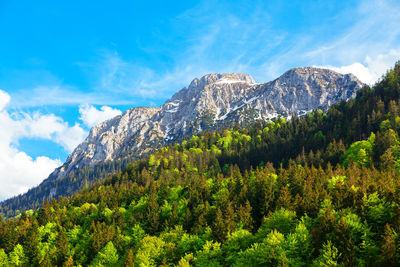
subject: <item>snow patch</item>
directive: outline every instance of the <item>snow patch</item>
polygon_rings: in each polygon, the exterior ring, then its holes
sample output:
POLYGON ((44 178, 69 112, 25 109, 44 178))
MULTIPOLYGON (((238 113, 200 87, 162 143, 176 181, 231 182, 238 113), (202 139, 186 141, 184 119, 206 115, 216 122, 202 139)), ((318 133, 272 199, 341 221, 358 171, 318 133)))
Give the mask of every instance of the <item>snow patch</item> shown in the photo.
POLYGON ((171 135, 170 137, 169 134, 169 133, 171 129, 167 124, 164 132, 164 140, 165 140, 167 141, 172 139, 171 135))
POLYGON ((223 78, 218 80, 214 83, 217 84, 225 84, 240 83, 248 83, 246 82, 241 80, 229 78, 223 78))
POLYGON ((266 120, 270 120, 275 118, 279 116, 279 114, 275 112, 271 113, 270 113, 265 116, 266 120))
MULTIPOLYGON (((176 107, 180 105, 180 103, 170 102, 166 103, 168 104, 176 107)), ((179 100, 179 102, 180 102, 180 101, 179 100)))
POLYGON ((255 100, 259 98, 260 98, 260 96, 256 96, 254 97, 253 97, 247 100, 243 100, 244 103, 247 104, 254 101, 255 100))
POLYGON ((165 110, 165 112, 172 113, 176 113, 178 111, 178 107, 176 107, 174 108, 169 110, 165 110))

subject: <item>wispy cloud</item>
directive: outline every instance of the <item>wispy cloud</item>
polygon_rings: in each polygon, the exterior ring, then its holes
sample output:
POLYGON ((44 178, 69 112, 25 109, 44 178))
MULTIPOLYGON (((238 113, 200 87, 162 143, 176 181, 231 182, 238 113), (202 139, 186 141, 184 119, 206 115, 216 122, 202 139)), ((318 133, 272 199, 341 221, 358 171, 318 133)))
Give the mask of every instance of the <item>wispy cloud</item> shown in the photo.
POLYGON ((30 89, 31 97, 25 101, 26 89, 13 94, 13 104, 22 106, 95 104, 100 105, 138 105, 154 103, 159 104, 181 88, 188 85, 193 78, 212 72, 241 72, 250 74, 259 82, 265 82, 275 78, 289 68, 299 66, 330 66, 339 70, 358 69, 358 73, 366 82, 380 75, 381 70, 369 68, 377 65, 379 60, 385 60, 385 55, 398 56, 390 51, 400 50, 400 6, 391 0, 370 0, 361 2, 351 10, 347 9, 335 14, 334 18, 321 24, 302 28, 296 33, 290 33, 277 23, 267 2, 259 1, 250 4, 244 1, 233 6, 223 1, 210 1, 202 2, 169 21, 165 22, 170 29, 168 33, 158 32, 160 43, 143 45, 138 41, 143 52, 153 59, 156 58, 155 62, 124 57, 115 50, 101 49, 97 58, 91 62, 81 62, 77 64, 90 80, 90 88, 79 88, 60 79, 60 83, 34 87, 30 89), (367 70, 362 70, 359 64, 363 65, 367 70), (373 59, 374 63, 368 63, 368 59, 373 59), (331 31, 334 23, 335 32, 331 31))
MULTIPOLYGON (((167 70, 158 70, 150 68, 145 68, 123 61, 120 57, 109 62, 119 62, 121 73, 128 73, 127 68, 132 73, 137 73, 141 75, 110 75, 114 78, 108 84, 112 87, 119 88, 121 84, 121 78, 131 77, 134 82, 129 84, 125 89, 136 88, 133 92, 139 96, 151 99, 164 99, 180 88, 186 85, 194 78, 210 72, 242 72, 252 74, 257 81, 264 82, 275 78, 291 67, 316 65, 321 66, 328 66, 342 72, 351 70, 365 82, 372 83, 394 64, 398 49, 400 49, 400 8, 391 0, 382 1, 363 1, 351 11, 347 10, 342 13, 336 14, 334 23, 341 25, 335 34, 329 35, 331 24, 321 25, 312 29, 305 29, 295 35, 290 35, 286 32, 276 28, 267 9, 261 2, 252 7, 244 6, 247 16, 243 17, 234 10, 227 9, 223 4, 214 2, 202 3, 180 15, 172 22, 184 36, 184 50, 178 50, 181 44, 177 43, 177 49, 172 51, 163 50, 171 59, 172 67, 167 70), (219 10, 224 10, 224 14, 219 14, 219 10), (190 31, 185 25, 191 25, 190 31)), ((156 51, 155 47, 142 48, 149 52, 156 51)))

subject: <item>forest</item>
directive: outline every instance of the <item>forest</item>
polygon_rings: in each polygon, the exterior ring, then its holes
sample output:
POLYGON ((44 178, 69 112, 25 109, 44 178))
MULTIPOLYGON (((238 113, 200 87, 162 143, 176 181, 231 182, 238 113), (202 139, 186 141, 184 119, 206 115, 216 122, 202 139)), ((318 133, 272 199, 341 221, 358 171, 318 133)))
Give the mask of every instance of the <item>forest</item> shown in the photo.
POLYGON ((148 157, 128 164, 124 169, 96 182, 70 197, 61 197, 47 201, 39 208, 25 211, 13 218, 0 217, 0 266, 400 266, 400 61, 373 87, 366 87, 358 92, 356 98, 332 106, 327 113, 317 110, 301 118, 294 117, 290 120, 280 118, 267 122, 258 122, 247 128, 236 127, 216 132, 203 132, 184 141, 164 147, 148 157))

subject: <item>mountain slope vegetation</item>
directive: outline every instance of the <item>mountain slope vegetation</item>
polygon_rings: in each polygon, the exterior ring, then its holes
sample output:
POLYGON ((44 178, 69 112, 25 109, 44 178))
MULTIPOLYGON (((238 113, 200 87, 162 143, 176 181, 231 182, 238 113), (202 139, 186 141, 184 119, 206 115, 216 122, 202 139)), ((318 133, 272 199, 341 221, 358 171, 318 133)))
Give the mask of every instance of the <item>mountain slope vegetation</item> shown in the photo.
POLYGON ((237 127, 217 132, 204 132, 185 141, 161 149, 144 159, 127 164, 126 168, 68 198, 61 198, 47 202, 39 209, 24 212, 16 218, 0 221, 0 265, 9 266, 39 265, 48 266, 74 266, 78 265, 105 266, 123 265, 128 266, 191 266, 276 266, 354 266, 397 266, 400 262, 400 178, 400 65, 398 62, 374 88, 364 88, 358 92, 356 98, 333 106, 325 113, 317 110, 302 118, 285 119, 278 118, 272 122, 260 122, 244 129, 237 127))
POLYGON ((35 209, 39 207, 47 200, 61 196, 69 196, 114 172, 123 169, 128 163, 149 155, 160 148, 176 142, 180 142, 205 130, 228 129, 233 128, 237 123, 241 128, 246 127, 258 120, 266 120, 280 116, 287 117, 291 114, 305 114, 309 111, 320 108, 326 111, 329 106, 342 100, 346 100, 355 96, 357 91, 364 85, 352 74, 340 74, 331 70, 318 68, 304 67, 291 69, 273 81, 266 83, 256 83, 250 75, 236 73, 226 74, 208 74, 199 79, 195 78, 189 85, 176 93, 160 107, 140 107, 127 110, 123 115, 115 117, 92 128, 86 140, 76 147, 63 165, 56 169, 41 184, 25 193, 0 203, 0 213, 4 213, 8 217, 12 217, 27 209, 35 209))

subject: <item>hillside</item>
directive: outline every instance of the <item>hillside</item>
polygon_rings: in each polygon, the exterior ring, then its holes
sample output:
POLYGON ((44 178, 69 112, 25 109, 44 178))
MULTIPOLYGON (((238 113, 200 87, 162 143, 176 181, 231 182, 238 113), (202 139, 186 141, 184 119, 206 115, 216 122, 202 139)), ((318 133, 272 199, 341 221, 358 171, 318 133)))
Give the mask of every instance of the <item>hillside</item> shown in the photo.
POLYGON ((350 74, 343 75, 327 69, 305 67, 292 69, 273 81, 266 83, 257 83, 247 74, 209 74, 193 80, 188 87, 181 90, 163 105, 155 108, 143 107, 130 109, 123 114, 92 128, 87 139, 74 150, 63 165, 55 170, 52 174, 37 187, 31 189, 25 194, 7 200, 0 204, 0 211, 8 216, 13 216, 19 211, 38 207, 47 199, 70 195, 117 170, 122 170, 127 163, 141 158, 164 146, 185 140, 192 135, 205 131, 231 128, 237 125, 243 128, 259 120, 264 121, 278 117, 289 118, 294 115, 303 115, 313 110, 319 109, 326 111, 328 107, 335 103, 352 98, 363 85, 356 77, 350 74))
POLYGON ((294 117, 290 120, 278 118, 271 122, 256 122, 245 128, 236 127, 215 132, 204 131, 180 143, 170 144, 147 157, 130 164, 124 169, 67 199, 63 198, 46 203, 38 210, 24 213, 16 219, 0 222, 0 265, 14 266, 27 264, 49 266, 72 266, 76 265, 107 266, 121 265, 130 266, 192 266, 333 266, 398 266, 400 262, 400 193, 400 62, 374 87, 359 90, 356 97, 332 106, 326 113, 315 111, 301 118, 294 117))

